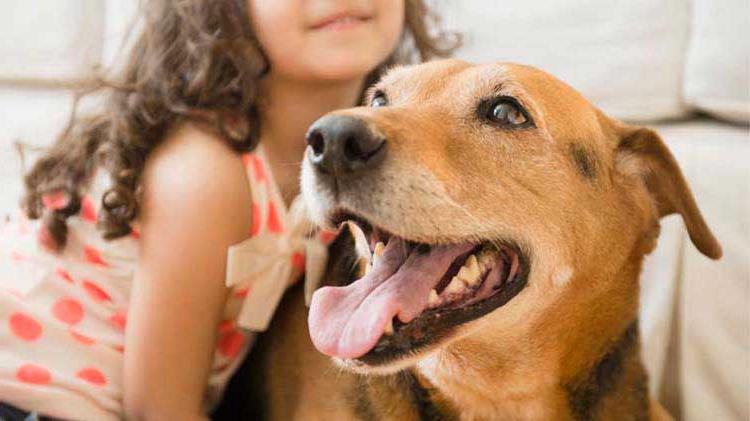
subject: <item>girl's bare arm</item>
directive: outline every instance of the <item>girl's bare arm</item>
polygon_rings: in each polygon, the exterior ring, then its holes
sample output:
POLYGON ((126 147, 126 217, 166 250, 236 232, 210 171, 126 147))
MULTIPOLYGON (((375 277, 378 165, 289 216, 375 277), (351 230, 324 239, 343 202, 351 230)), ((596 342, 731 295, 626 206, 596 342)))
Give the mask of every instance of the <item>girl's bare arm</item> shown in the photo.
POLYGON ((144 195, 139 219, 141 233, 139 257, 131 297, 126 333, 124 373, 124 401, 127 419, 205 419, 203 400, 216 340, 217 326, 221 320, 227 294, 224 282, 227 247, 243 240, 249 231, 251 199, 246 176, 240 159, 224 142, 194 128, 185 126, 171 134, 149 158, 143 177, 144 195))

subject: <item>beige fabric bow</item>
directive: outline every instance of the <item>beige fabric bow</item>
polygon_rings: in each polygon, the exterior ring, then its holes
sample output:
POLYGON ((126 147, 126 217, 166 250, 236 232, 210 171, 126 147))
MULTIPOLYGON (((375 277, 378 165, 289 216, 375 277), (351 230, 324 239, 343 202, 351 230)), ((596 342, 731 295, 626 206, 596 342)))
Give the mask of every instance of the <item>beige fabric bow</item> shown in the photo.
POLYGON ((287 230, 279 234, 263 232, 229 248, 227 265, 226 284, 229 288, 240 287, 249 287, 249 292, 244 299, 237 321, 238 326, 255 331, 263 331, 267 329, 286 288, 298 279, 293 263, 295 253, 303 252, 305 256, 305 273, 306 283, 318 284, 324 270, 327 259, 327 246, 316 237, 308 235, 313 226, 306 217, 301 200, 298 196, 291 205, 286 220, 287 230))

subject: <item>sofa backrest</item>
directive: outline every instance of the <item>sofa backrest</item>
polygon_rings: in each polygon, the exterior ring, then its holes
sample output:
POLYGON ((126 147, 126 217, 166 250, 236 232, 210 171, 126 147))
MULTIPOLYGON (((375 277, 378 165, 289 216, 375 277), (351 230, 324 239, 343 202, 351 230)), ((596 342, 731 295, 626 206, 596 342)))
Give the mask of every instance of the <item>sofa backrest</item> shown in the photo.
POLYGON ((465 34, 465 45, 458 53, 459 57, 478 62, 505 60, 525 63, 544 68, 575 87, 609 114, 629 121, 651 121, 686 117, 692 110, 702 110, 722 118, 745 123, 750 122, 750 70, 750 3, 746 0, 540 0, 511 1, 498 0, 431 0, 442 13, 447 26, 465 34))

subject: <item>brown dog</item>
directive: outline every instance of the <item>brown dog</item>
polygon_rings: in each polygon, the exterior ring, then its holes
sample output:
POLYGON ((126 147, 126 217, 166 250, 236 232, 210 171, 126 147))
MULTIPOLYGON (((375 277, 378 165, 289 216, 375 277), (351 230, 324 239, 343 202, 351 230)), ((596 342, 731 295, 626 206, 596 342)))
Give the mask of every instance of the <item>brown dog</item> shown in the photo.
POLYGON ((648 399, 646 374, 639 356, 638 316, 639 276, 643 256, 655 248, 660 216, 681 213, 695 247, 710 258, 720 258, 721 248, 705 224, 675 160, 654 131, 628 126, 605 116, 570 87, 540 70, 513 64, 473 65, 453 60, 394 69, 369 92, 371 106, 334 112, 315 123, 308 134, 309 147, 303 169, 303 195, 315 221, 330 226, 352 219, 367 235, 374 258, 354 267, 352 237, 362 243, 360 230, 347 228, 354 236, 341 236, 335 242, 327 284, 313 295, 308 324, 300 288, 287 297, 269 333, 260 341, 249 365, 263 416, 271 419, 336 420, 346 419, 629 420, 669 417, 648 399), (357 273, 366 264, 367 274, 357 273))

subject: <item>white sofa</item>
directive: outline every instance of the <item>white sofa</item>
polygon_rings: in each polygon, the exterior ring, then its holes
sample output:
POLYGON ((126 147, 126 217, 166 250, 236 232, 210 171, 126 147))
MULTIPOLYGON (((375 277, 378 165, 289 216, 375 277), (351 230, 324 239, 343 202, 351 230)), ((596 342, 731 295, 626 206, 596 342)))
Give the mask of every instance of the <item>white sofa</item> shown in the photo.
MULTIPOLYGON (((644 356, 651 374, 651 390, 680 420, 748 420, 750 325, 748 318, 750 237, 748 172, 750 104, 749 72, 750 11, 746 0, 629 0, 527 0, 523 2, 492 0, 432 0, 445 16, 445 24, 465 33, 466 45, 457 55, 472 61, 513 60, 542 67, 570 83, 612 116, 655 127, 663 136, 681 164, 706 219, 724 247, 725 257, 716 263, 700 255, 691 245, 678 217, 665 218, 659 248, 649 257, 642 280, 642 322, 644 356)), ((0 24, 5 30, 0 42, 0 175, 0 218, 14 209, 20 190, 20 165, 12 143, 18 139, 35 146, 48 145, 67 120, 73 95, 65 86, 86 76, 92 64, 111 62, 135 6, 133 0, 36 0, 0 0, 0 24)))

